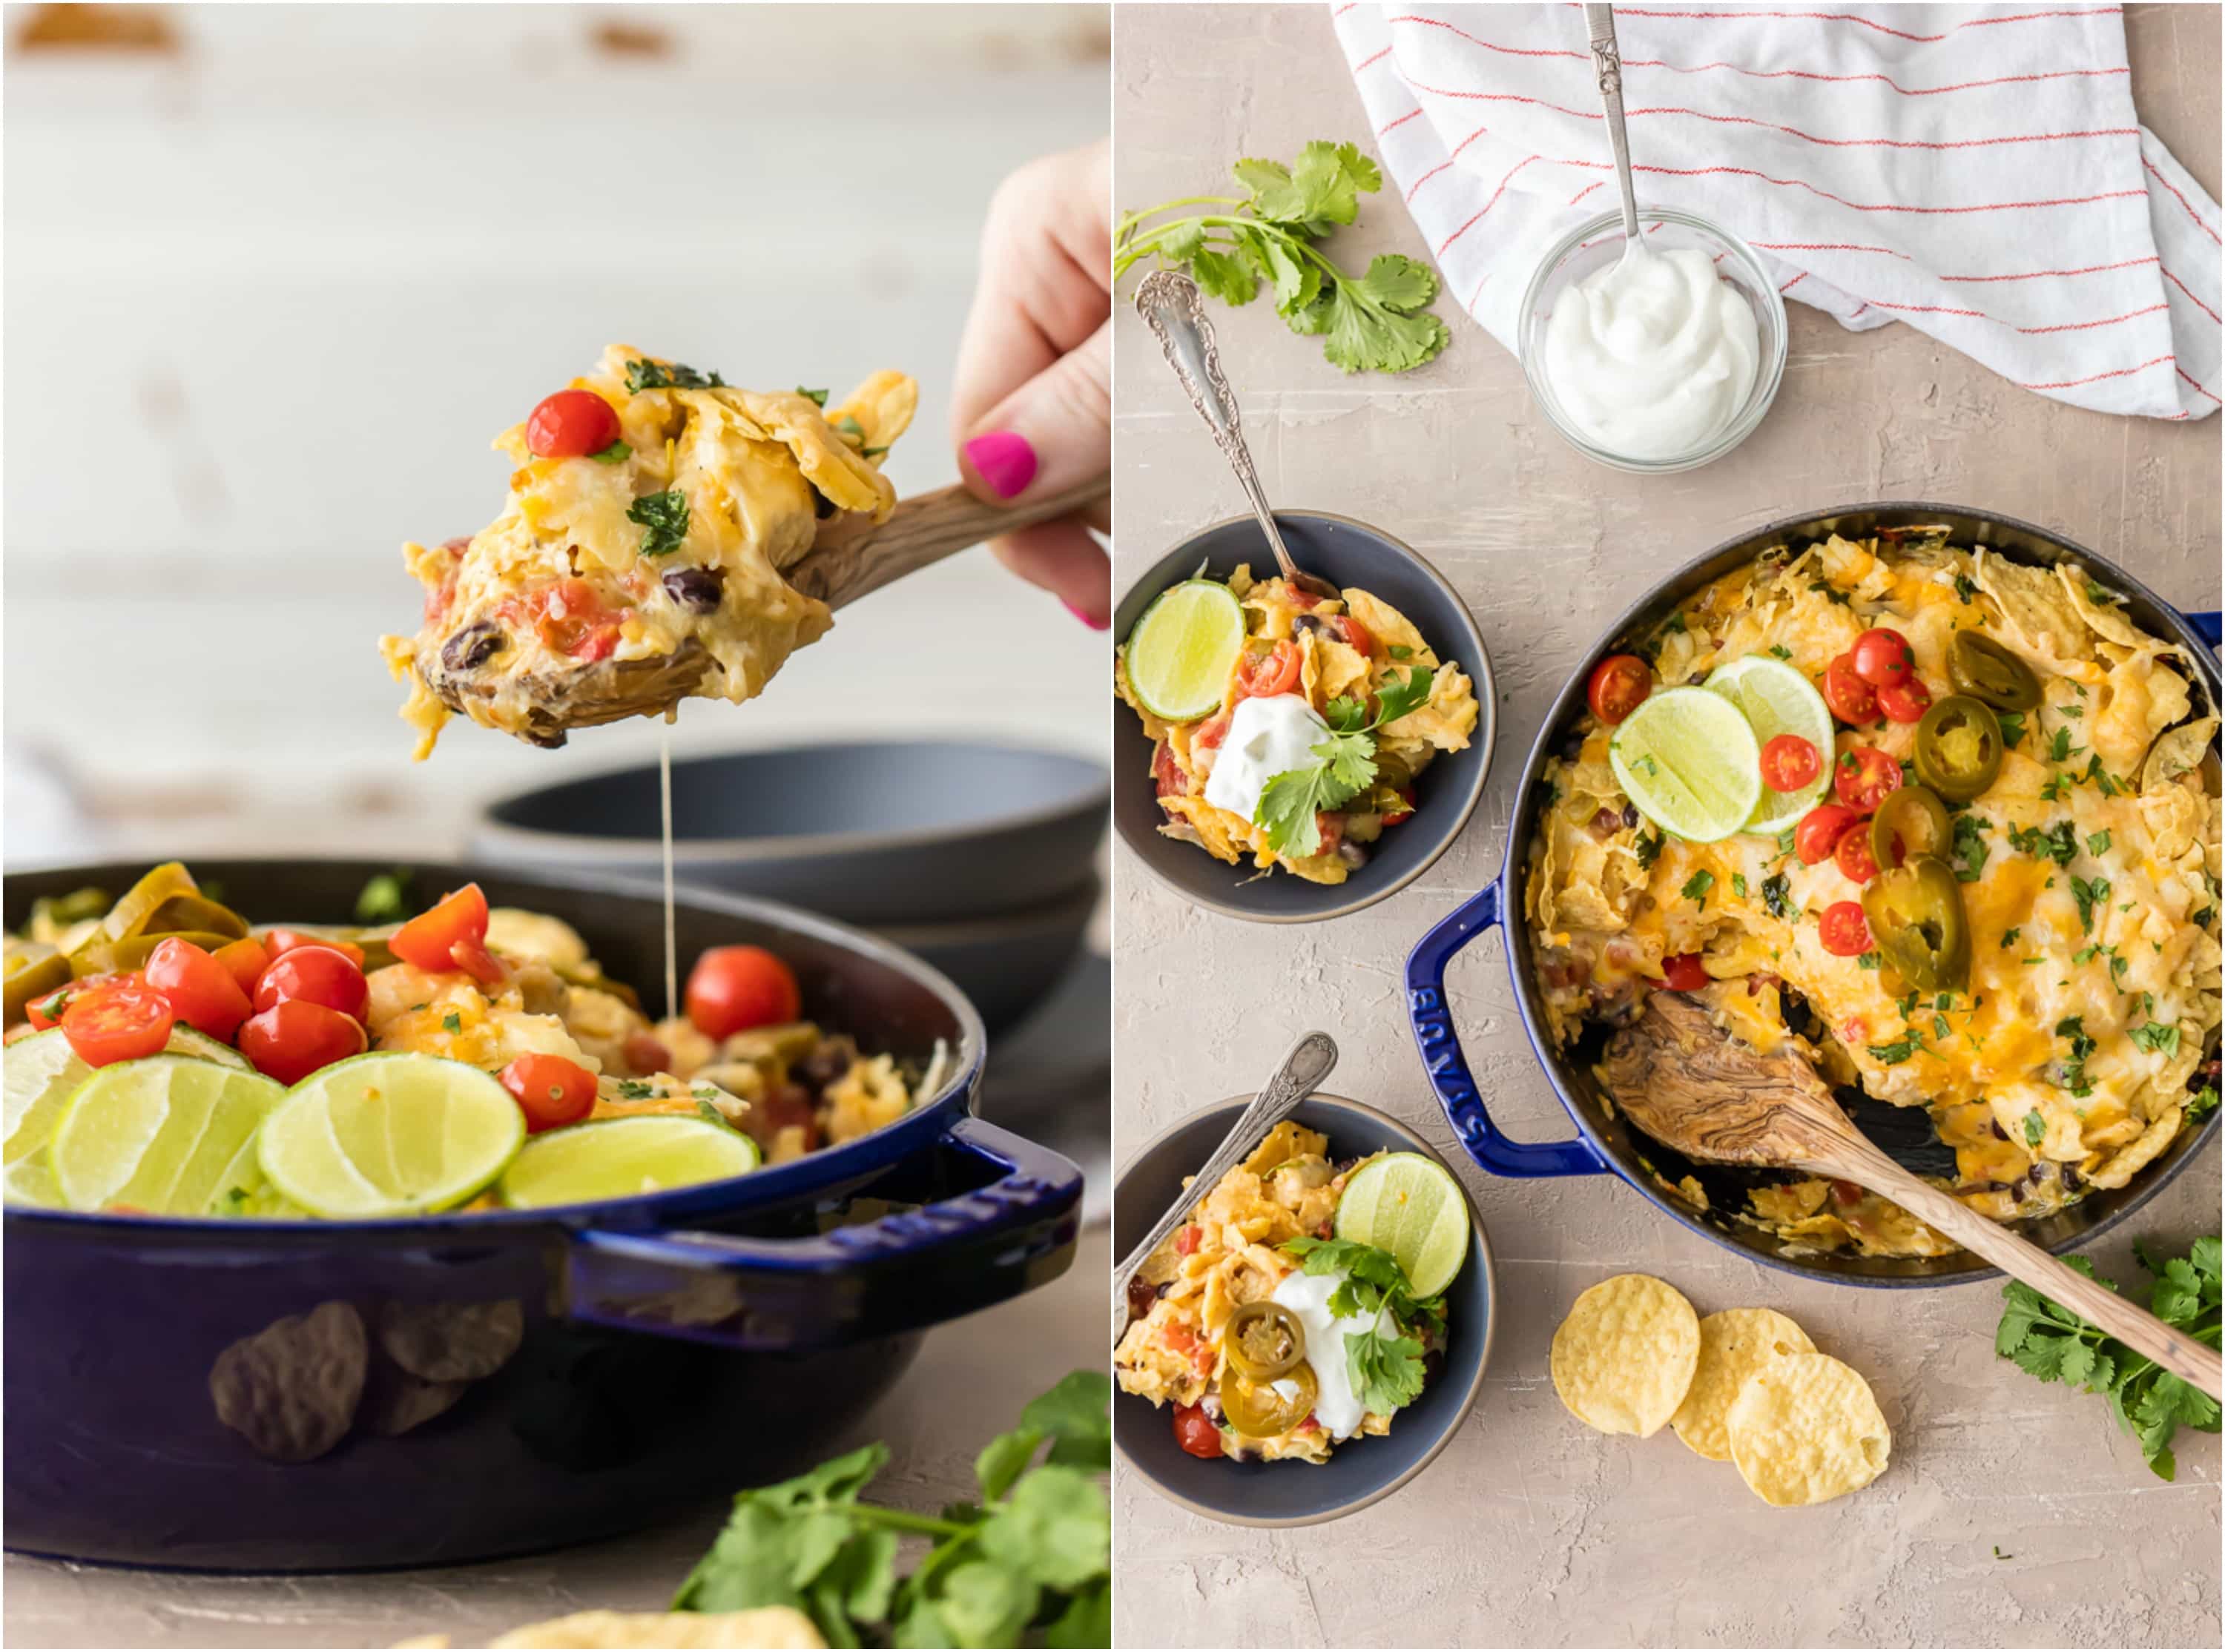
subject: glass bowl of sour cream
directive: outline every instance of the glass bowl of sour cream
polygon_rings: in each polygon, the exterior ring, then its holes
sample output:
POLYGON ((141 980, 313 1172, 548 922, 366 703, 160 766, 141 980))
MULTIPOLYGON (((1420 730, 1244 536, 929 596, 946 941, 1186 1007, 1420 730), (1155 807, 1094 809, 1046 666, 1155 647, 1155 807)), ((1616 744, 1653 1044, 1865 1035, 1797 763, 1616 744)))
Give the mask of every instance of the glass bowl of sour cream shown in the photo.
POLYGON ((1696 214, 1642 204, 1639 213, 1646 231, 1642 255, 1626 261, 1622 213, 1613 210, 1575 227, 1542 259, 1523 299, 1519 338, 1521 362, 1533 397, 1563 438, 1598 462, 1637 473, 1668 473, 1696 468, 1724 455, 1750 434, 1769 409, 1783 377, 1788 334, 1784 304, 1758 255, 1740 238, 1696 214))

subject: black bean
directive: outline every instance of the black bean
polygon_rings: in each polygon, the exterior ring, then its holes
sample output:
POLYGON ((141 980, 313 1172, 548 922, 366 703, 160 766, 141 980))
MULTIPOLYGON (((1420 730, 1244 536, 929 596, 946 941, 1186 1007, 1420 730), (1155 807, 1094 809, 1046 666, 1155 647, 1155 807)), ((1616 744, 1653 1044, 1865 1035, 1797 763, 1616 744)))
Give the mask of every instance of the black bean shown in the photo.
POLYGON ((1292 636, 1310 632, 1320 633, 1326 630, 1324 623, 1318 616, 1309 613, 1298 616, 1292 623, 1292 636))
POLYGON ((2076 1168, 2067 1162, 2059 1166, 2059 1180, 2062 1190, 2066 1193, 2074 1191, 2081 1183, 2081 1177, 2076 1168))
POLYGON ((1368 858, 1368 851, 1364 846, 1347 841, 1339 843, 1336 851, 1337 857, 1349 867, 1357 869, 1365 865, 1368 858))
POLYGON ((795 1070, 796 1077, 814 1092, 822 1092, 846 1074, 856 1058, 856 1048, 852 1040, 846 1036, 828 1040, 815 1048, 798 1063, 795 1070))
POLYGON ((709 613, 719 607, 723 589, 724 572, 719 569, 685 566, 672 569, 662 575, 662 585, 675 603, 697 613, 709 613))
POLYGON ((2006 1131, 1997 1120, 1990 1121, 1990 1129, 1996 1138, 2005 1142, 2010 1139, 2006 1131))
POLYGON ((1634 804, 1626 802, 1622 812, 1621 820, 1623 827, 1634 830, 1639 824, 1640 815, 1634 804))
POLYGON ((1581 757, 1585 740, 1583 731, 1580 728, 1571 730, 1563 739, 1558 748, 1558 754, 1564 761, 1574 762, 1581 757))
POLYGON ((476 669, 507 646, 507 636, 499 625, 491 621, 479 621, 455 633, 444 645, 441 655, 442 665, 450 671, 459 673, 476 669))
POLYGON ((1148 1313, 1158 1294, 1155 1287, 1138 1275, 1129 1281, 1126 1290, 1130 1318, 1140 1320, 1148 1313))

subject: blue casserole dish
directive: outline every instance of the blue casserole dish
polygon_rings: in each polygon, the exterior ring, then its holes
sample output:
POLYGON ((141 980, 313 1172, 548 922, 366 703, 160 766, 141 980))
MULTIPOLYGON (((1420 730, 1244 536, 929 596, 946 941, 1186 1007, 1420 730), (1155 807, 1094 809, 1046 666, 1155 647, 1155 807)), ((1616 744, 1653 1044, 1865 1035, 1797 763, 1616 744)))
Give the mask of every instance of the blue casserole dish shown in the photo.
MULTIPOLYGON (((891 946, 827 921, 748 897, 688 891, 675 909, 680 957, 730 941, 766 945, 796 969, 807 1015, 856 1036, 862 1048, 924 1058, 941 1038, 956 1053, 953 1077, 901 1120, 860 1139, 742 1178, 590 1206, 375 1223, 244 1223, 10 1210, 5 1213, 4 1522, 9 1548, 68 1559, 206 1569, 279 1571, 415 1566, 480 1560, 612 1535, 818 1461, 902 1375, 928 1328, 1052 1281, 1071 1263, 1082 1177, 1071 1161, 972 1117, 986 1048, 979 1017, 948 980, 891 946), (467 1377, 450 1408, 403 1433, 380 1434, 366 1405, 339 1446, 307 1461, 273 1460, 217 1416, 212 1381, 224 1351, 282 1319, 347 1303, 371 1326, 424 1322, 468 1304, 523 1326, 497 1369, 467 1377), (847 1210, 860 1197, 896 1206, 884 1214, 847 1210)), ((618 980, 662 979, 662 892, 654 887, 426 865, 420 884, 446 889, 477 877, 491 901, 562 915, 618 980)), ((257 918, 343 923, 377 862, 195 861, 194 871, 257 918)), ((91 884, 121 890, 145 868, 136 863, 41 870, 5 879, 5 921, 19 926, 35 899, 91 884)), ((312 1406, 330 1371, 310 1359, 272 1386, 312 1406)), ((422 1377, 485 1360, 461 1343, 419 1364, 422 1377)))
MULTIPOLYGON (((1672 1220, 1765 1265, 1838 1284, 1918 1288, 1994 1276, 1995 1270, 1966 1251, 1933 1258, 1889 1258, 1814 1252, 1732 1219, 1750 1186, 1772 1174, 1689 1161, 1633 1131, 1604 1104, 1590 1066, 1598 1054, 1594 1041, 1556 1052, 1548 1035, 1521 900, 1534 826, 1544 806, 1543 769, 1583 712, 1588 677, 1596 661, 1632 647, 1693 593, 1776 544, 1838 533, 1858 539, 1883 528, 1947 524, 1957 544, 1978 544, 2036 565, 2074 558, 2126 598, 2127 617, 2151 634, 2176 642, 2195 684, 2196 716, 2221 705, 2217 613, 2182 614, 2120 566, 2065 538, 2005 516, 1956 506, 1899 502, 1799 515, 1734 537, 1662 580, 1608 630, 1564 687, 1544 720, 1513 794, 1512 821, 1499 877, 1434 927, 1413 948, 1404 965, 1408 1014, 1429 1082, 1460 1139, 1480 1167, 1501 1177, 1554 1177, 1617 1174, 1672 1220), (1451 957, 1487 931, 1502 925, 1514 997, 1532 1048, 1579 1133, 1551 1143, 1517 1142, 1495 1125, 1461 1047, 1444 978, 1451 957), (1696 1176, 1710 1200, 1705 1213, 1664 1189, 1654 1172, 1672 1184, 1687 1173, 1696 1176)), ((2017 1225, 2024 1236, 2055 1253, 2088 1244, 2148 1200, 2217 1138, 2221 1117, 2214 1114, 2196 1130, 2184 1134, 2122 1189, 2097 1192, 2068 1208, 2017 1225)), ((1882 1149, 1918 1174, 1951 1174, 1952 1161, 1921 1111, 1855 1102, 1854 1119, 1882 1149)))

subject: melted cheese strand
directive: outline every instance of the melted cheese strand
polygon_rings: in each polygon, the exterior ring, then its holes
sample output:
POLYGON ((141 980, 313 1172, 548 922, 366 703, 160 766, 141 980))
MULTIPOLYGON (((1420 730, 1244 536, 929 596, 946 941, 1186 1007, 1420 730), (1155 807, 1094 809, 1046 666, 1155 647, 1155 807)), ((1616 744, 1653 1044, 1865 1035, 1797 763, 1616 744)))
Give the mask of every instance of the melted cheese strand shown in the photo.
POLYGON ((664 931, 664 969, 667 1016, 681 1014, 677 982, 675 891, 675 868, 669 721, 661 725, 659 764, 664 931))

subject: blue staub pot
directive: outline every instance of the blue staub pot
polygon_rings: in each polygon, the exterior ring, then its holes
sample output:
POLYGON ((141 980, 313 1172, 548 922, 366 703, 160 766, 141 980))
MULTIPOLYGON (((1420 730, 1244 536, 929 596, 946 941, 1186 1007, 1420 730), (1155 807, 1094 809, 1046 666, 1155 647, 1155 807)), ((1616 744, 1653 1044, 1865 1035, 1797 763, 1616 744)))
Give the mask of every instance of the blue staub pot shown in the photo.
MULTIPOLYGON (((272 1571, 417 1566, 487 1559, 619 1534, 821 1460, 903 1372, 928 1328, 1049 1282, 1071 1263, 1081 1180, 1072 1162, 971 1116, 986 1050, 979 1017, 948 981, 894 948, 834 923, 745 896, 692 892, 677 905, 680 956, 732 941, 766 945, 796 969, 808 1015, 877 1050, 924 1060, 939 1038, 955 1058, 947 1082, 900 1121, 859 1140, 741 1178, 582 1207, 356 1224, 185 1220, 11 1210, 5 1214, 4 1517, 8 1548, 71 1559, 195 1568, 272 1571)), ((416 873, 428 891, 479 879, 491 901, 564 916, 616 978, 649 984, 662 975, 660 890, 434 865, 416 873)), ((230 902, 258 918, 344 923, 375 862, 197 863, 230 902)), ((6 922, 19 925, 34 899, 90 884, 123 889, 144 869, 136 864, 72 867, 6 879, 6 922)))
MULTIPOLYGON (((1413 948, 1404 965, 1408 1015, 1429 1081, 1460 1139, 1480 1167, 1499 1176, 1537 1178, 1617 1174, 1672 1220, 1773 1268, 1832 1282, 1873 1287, 1929 1287, 1996 1276, 1992 1267, 1964 1250, 1936 1258, 1886 1258, 1810 1250, 1732 1219, 1754 1184, 1782 1174, 1692 1161, 1634 1131, 1606 1105, 1591 1067, 1599 1054, 1600 1035, 1556 1052, 1549 1037, 1522 902, 1534 830, 1544 807, 1544 767, 1584 712, 1587 680, 1597 660, 1630 649, 1692 594, 1777 544, 1840 534, 1858 540, 1882 529, 1946 524, 1956 540, 2038 566, 2074 559, 2126 599, 2126 616, 2150 634, 2171 641, 2194 687, 2196 716, 2215 712, 2221 701, 2218 614, 2179 612, 2123 569, 2065 538, 2005 516, 1960 507, 1899 502, 1799 515, 1735 537, 1670 575, 1616 622, 1566 684, 1543 723, 1516 789, 1513 820, 1499 877, 1436 925, 1413 948), (1514 996, 1531 1043, 1578 1133, 1549 1143, 1516 1141, 1495 1124, 1461 1049, 1444 975, 1453 956, 1487 931, 1501 926, 1514 996), (1664 1187, 1688 1174, 1698 1178, 1711 1206, 1704 1213, 1664 1187)), ((2087 1244, 2149 1199, 2218 1137, 2221 1119, 2215 1114, 2197 1130, 2182 1136, 2122 1189, 2097 1191, 2063 1211, 2018 1225, 2025 1237, 2055 1253, 2087 1244)), ((1855 1100, 1853 1121, 1884 1150, 1918 1174, 1953 1174, 1953 1161, 1922 1111, 1855 1100)))

